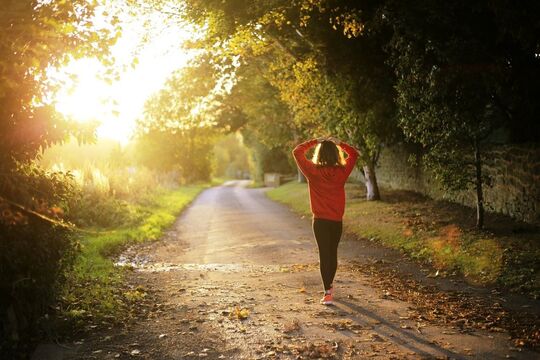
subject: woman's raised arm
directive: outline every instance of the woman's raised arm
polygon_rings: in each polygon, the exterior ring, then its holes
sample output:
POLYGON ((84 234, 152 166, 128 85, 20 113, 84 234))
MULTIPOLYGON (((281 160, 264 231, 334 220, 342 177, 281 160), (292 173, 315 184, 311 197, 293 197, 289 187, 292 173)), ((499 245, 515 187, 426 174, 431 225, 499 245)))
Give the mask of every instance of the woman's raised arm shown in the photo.
POLYGON ((344 142, 340 142, 338 145, 342 148, 344 152, 346 152, 348 156, 346 160, 345 168, 345 172, 347 178, 348 177, 352 171, 354 167, 359 156, 359 154, 358 150, 348 144, 344 142))
POLYGON ((305 155, 306 155, 307 151, 318 143, 318 139, 311 139, 300 144, 295 147, 292 152, 296 162, 302 173, 307 177, 312 173, 315 168, 315 164, 308 160, 305 155))

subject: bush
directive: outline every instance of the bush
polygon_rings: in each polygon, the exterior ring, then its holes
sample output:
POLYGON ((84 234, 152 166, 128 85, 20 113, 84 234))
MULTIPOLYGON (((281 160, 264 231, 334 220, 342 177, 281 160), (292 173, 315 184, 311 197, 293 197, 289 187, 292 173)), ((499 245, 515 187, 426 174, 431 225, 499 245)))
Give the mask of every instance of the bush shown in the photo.
POLYGON ((171 172, 178 172, 180 178, 182 183, 186 184, 209 181, 211 173, 212 147, 215 137, 215 133, 210 129, 193 128, 187 130, 175 132, 156 129, 139 134, 135 147, 136 164, 144 166, 151 170, 162 173, 171 172))
POLYGON ((158 189, 168 186, 174 186, 172 176, 168 174, 159 174, 144 167, 124 167, 114 168, 110 165, 100 168, 87 164, 80 170, 75 170, 74 194, 67 202, 69 220, 78 226, 83 227, 109 228, 116 227, 128 227, 140 222, 142 218, 148 214, 136 205, 146 203, 158 189))
POLYGON ((29 219, 28 224, 20 226, 7 226, 0 223, 0 306, 2 324, 0 331, 1 342, 0 347, 0 353, 18 352, 25 353, 32 342, 31 340, 36 334, 36 325, 40 317, 47 312, 47 307, 55 301, 55 296, 64 278, 64 272, 74 259, 77 247, 77 243, 67 229, 55 226, 35 217, 29 219))
POLYGON ((133 205, 126 201, 117 199, 112 197, 107 194, 98 192, 86 192, 78 195, 69 201, 69 217, 72 222, 81 227, 91 227, 108 228, 122 225, 127 226, 135 224, 144 214, 137 210, 133 205))
POLYGON ((1 178, 0 217, 0 352, 8 358, 15 358, 19 353, 22 358, 31 348, 32 340, 37 333, 38 321, 48 310, 48 306, 52 304, 63 280, 66 270, 72 264, 78 249, 78 244, 67 227, 61 226, 60 221, 53 219, 62 213, 61 207, 72 192, 69 176, 57 173, 48 173, 31 164, 24 164, 14 168, 4 168, 3 174, 8 174, 1 178), (47 220, 35 214, 45 215, 51 220, 47 220))

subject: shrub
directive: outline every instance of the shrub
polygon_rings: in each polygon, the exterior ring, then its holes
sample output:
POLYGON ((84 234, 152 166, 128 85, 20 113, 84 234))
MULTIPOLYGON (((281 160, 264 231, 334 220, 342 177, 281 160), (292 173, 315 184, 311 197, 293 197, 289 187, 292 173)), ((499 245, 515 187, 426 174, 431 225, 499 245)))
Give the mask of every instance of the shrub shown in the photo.
POLYGON ((81 227, 91 227, 108 228, 118 226, 129 226, 135 224, 144 214, 137 210, 133 205, 126 201, 117 199, 106 194, 94 191, 88 191, 74 196, 69 202, 69 217, 72 222, 81 227))
POLYGON ((69 220, 81 227, 95 227, 99 228, 128 227, 138 223, 146 214, 137 204, 145 203, 156 191, 171 182, 170 178, 165 175, 161 175, 143 167, 124 167, 114 168, 110 165, 100 168, 87 164, 81 169, 75 171, 74 194, 67 202, 69 220))
POLYGON ((53 218, 61 212, 59 205, 63 204, 72 190, 68 176, 56 173, 47 173, 36 167, 27 164, 16 169, 11 176, 2 179, 2 195, 0 202, 2 213, 0 217, 0 352, 8 358, 22 356, 31 349, 32 340, 38 331, 38 321, 48 310, 48 306, 53 303, 58 290, 64 279, 65 270, 72 264, 78 249, 78 244, 69 230, 53 218), (48 220, 34 214, 41 214, 52 219, 48 220))

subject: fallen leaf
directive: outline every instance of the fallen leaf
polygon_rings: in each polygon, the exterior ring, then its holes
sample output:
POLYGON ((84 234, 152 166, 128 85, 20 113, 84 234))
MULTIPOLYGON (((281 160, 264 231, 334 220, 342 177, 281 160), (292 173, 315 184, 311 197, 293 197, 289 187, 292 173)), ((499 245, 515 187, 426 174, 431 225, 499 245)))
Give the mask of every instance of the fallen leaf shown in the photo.
POLYGON ((248 318, 249 314, 249 310, 245 308, 243 308, 235 307, 233 311, 231 312, 229 316, 231 317, 235 317, 240 320, 244 320, 248 318))

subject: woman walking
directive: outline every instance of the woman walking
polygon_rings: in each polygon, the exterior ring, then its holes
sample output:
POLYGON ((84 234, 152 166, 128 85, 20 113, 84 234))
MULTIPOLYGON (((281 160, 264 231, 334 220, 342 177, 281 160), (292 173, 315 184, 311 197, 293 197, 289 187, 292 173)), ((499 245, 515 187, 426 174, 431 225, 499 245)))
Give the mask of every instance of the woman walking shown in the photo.
POLYGON ((333 301, 333 282, 337 268, 337 250, 342 232, 342 221, 345 205, 345 195, 344 186, 346 181, 353 169, 358 156, 357 150, 335 138, 331 137, 313 139, 297 145, 292 152, 298 166, 307 179, 309 188, 310 204, 313 217, 313 231, 319 250, 320 270, 324 288, 324 297, 320 300, 323 305, 331 305, 333 301), (316 145, 312 161, 306 158, 307 151, 316 145), (345 160, 340 148, 348 155, 345 160))

